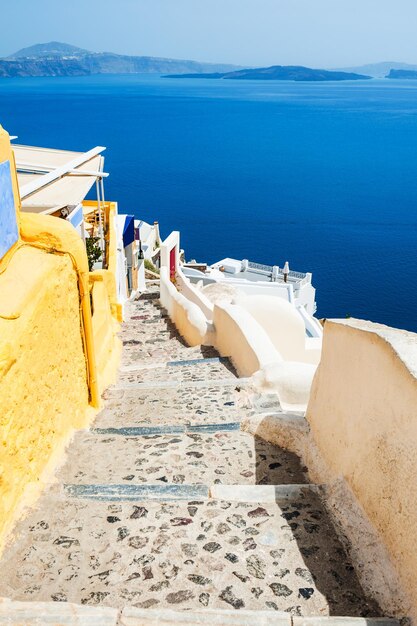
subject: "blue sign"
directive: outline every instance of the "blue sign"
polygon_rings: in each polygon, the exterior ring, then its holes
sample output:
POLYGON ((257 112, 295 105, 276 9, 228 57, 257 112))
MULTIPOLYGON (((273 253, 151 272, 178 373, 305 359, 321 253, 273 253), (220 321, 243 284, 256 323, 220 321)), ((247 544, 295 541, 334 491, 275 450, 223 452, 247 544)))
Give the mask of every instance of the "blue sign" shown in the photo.
POLYGON ((0 260, 18 240, 18 230, 14 200, 10 165, 10 161, 0 162, 0 260))

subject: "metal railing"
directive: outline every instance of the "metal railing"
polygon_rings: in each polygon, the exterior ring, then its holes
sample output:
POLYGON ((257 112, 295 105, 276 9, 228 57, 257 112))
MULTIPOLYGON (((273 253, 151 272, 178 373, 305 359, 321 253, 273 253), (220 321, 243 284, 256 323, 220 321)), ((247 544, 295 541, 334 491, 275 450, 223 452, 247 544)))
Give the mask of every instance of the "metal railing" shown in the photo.
MULTIPOLYGON (((273 267, 263 264, 261 264, 249 261, 248 264, 248 269, 252 269, 261 273, 266 273, 272 276, 273 271, 273 267)), ((292 279, 296 281, 302 281, 307 278, 307 274, 305 273, 290 270, 288 275, 289 279, 292 279)), ((283 276, 283 268, 278 267, 278 274, 283 276)))
POLYGON ((272 274, 273 269, 272 266, 270 266, 253 262, 249 261, 248 264, 248 268, 270 273, 272 274))

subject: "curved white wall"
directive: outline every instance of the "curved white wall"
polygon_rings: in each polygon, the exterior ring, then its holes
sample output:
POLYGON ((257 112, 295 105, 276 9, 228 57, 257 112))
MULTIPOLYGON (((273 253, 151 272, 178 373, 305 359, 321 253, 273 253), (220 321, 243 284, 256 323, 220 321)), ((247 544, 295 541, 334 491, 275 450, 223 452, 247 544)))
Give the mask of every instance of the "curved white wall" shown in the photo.
POLYGON ((294 306, 282 299, 271 296, 252 296, 239 299, 238 303, 243 308, 254 318, 263 329, 284 361, 291 361, 315 364, 319 363, 321 350, 315 343, 311 346, 306 342, 305 325, 303 319, 294 306))
POLYGON ((207 297, 191 283, 189 279, 184 274, 179 266, 178 267, 176 273, 176 283, 179 291, 191 302, 197 305, 205 316, 207 320, 211 322, 213 318, 213 305, 207 297))
POLYGON ((204 315, 198 306, 183 296, 170 281, 168 270, 165 266, 160 269, 160 300, 162 305, 166 310, 181 336, 185 339, 190 346, 195 346, 203 343, 207 333, 208 327, 207 321, 204 315))
POLYGON ((221 303, 214 305, 214 345, 221 354, 230 358, 240 376, 253 376, 254 384, 260 388, 268 388, 278 395, 282 408, 286 410, 303 411, 306 407, 316 366, 311 364, 284 360, 271 341, 267 333, 251 314, 238 305, 221 303))
POLYGON ((240 376, 250 376, 271 363, 282 361, 281 357, 274 347, 266 333, 251 315, 239 306, 223 303, 214 305, 213 321, 215 330, 215 348, 224 356, 228 356, 232 361, 240 376))

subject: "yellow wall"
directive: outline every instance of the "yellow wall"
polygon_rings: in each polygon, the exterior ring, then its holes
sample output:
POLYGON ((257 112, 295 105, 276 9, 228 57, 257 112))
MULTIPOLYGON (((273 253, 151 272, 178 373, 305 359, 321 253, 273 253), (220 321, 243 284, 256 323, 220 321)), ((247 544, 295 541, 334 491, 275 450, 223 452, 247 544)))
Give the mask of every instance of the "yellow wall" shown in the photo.
POLYGON ((0 275, 0 433, 1 438, 0 457, 1 478, 0 487, 0 540, 8 530, 24 494, 28 503, 28 491, 34 492, 48 463, 57 458, 73 429, 85 426, 88 395, 85 360, 81 336, 77 279, 69 258, 47 254, 39 250, 24 247, 18 250, 10 261, 6 272, 0 275))
MULTIPOLYGON (((404 611, 417 619, 417 489, 417 457, 416 453, 417 431, 417 338, 416 334, 358 320, 328 320, 325 325, 322 358, 313 383, 307 415, 314 441, 328 469, 327 483, 342 477, 347 483, 384 545, 400 579, 402 588, 408 597, 409 604, 385 584, 374 585, 380 603, 398 614, 404 611)), ((372 561, 372 550, 363 566, 368 584, 385 569, 372 561)), ((364 538, 359 535, 353 541, 360 542, 364 538)), ((354 526, 354 518, 349 523, 354 526)))
POLYGON ((119 328, 119 324, 112 315, 111 299, 108 292, 108 286, 109 270, 102 270, 90 273, 90 282, 93 307, 92 323, 93 329, 93 335, 97 367, 98 384, 101 392, 110 384, 114 383, 121 352, 121 342, 117 335, 119 328))
POLYGON ((115 306, 116 288, 115 276, 107 270, 93 282, 93 299, 96 311, 92 317, 90 303, 90 277, 85 246, 75 230, 68 222, 53 217, 20 212, 20 201, 16 183, 16 172, 8 135, 0 128, 0 161, 10 160, 11 165, 20 234, 19 242, 0 260, 0 408, 0 550, 16 518, 25 506, 32 503, 62 457, 64 448, 75 429, 85 427, 100 404, 100 393, 116 373, 121 344, 116 337, 118 325, 111 313, 118 314, 115 306))
MULTIPOLYGON (((116 224, 117 204, 113 202, 105 202, 107 229, 106 238, 108 270, 96 270, 89 275, 90 287, 93 304, 92 326, 97 367, 97 375, 99 388, 101 392, 114 381, 121 353, 121 343, 117 335, 119 328, 118 322, 123 322, 123 311, 122 306, 117 300, 117 286, 116 282, 117 268, 117 245, 116 224)), ((98 204, 91 202, 87 202, 86 205, 98 204)))
MULTIPOLYGON (((117 239, 116 228, 117 202, 106 202, 103 204, 105 219, 105 237, 107 261, 107 270, 98 270, 106 284, 108 298, 110 302, 112 316, 119 322, 123 322, 123 311, 122 306, 117 299, 117 288, 116 284, 117 268, 117 239)), ((97 210, 99 204, 95 201, 84 201, 83 205, 87 210, 93 208, 97 210)), ((92 274, 97 275, 97 270, 92 274)))
POLYGON ((108 231, 106 235, 106 239, 108 243, 108 268, 103 275, 105 281, 107 286, 107 291, 111 306, 112 316, 121 323, 123 319, 122 305, 117 301, 117 289, 116 285, 117 265, 117 245, 116 226, 115 222, 117 210, 117 204, 111 201, 109 204, 108 219, 108 231))

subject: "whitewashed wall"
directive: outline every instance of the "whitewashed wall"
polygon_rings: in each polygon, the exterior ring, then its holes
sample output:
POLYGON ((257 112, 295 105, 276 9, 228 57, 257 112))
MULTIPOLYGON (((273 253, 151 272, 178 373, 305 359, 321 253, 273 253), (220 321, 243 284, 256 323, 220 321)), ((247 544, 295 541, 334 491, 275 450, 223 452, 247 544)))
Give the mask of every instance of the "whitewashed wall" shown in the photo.
POLYGON ((207 334, 208 328, 207 320, 201 310, 195 303, 191 302, 177 290, 170 280, 167 267, 161 267, 160 274, 160 300, 162 305, 175 325, 180 334, 187 342, 191 346, 201 345, 205 340, 207 334))

